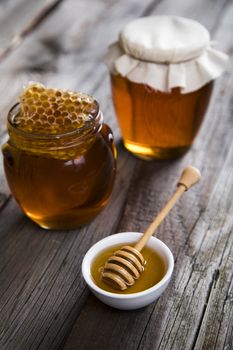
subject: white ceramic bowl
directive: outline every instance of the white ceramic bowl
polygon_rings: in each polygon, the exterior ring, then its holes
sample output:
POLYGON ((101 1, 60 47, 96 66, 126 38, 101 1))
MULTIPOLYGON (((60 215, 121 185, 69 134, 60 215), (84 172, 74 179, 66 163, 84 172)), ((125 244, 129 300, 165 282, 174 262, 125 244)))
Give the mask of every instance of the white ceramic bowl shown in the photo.
POLYGON ((152 236, 147 245, 156 251, 160 255, 164 262, 166 267, 166 272, 161 281, 152 287, 141 292, 129 294, 120 294, 108 292, 98 287, 93 279, 91 275, 91 264, 96 255, 107 248, 114 245, 135 242, 141 237, 142 233, 134 232, 125 232, 112 235, 105 238, 98 242, 89 249, 85 255, 82 264, 82 274, 87 284, 96 297, 106 304, 118 309, 123 309, 128 310, 141 308, 155 301, 163 292, 169 283, 174 267, 174 261, 173 256, 169 248, 160 240, 152 236))

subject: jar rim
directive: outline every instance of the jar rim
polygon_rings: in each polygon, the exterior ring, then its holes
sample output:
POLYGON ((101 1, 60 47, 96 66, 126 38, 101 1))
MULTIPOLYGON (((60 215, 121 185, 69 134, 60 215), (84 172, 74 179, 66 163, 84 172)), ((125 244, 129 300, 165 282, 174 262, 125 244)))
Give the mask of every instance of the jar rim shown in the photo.
POLYGON ((103 116, 101 110, 99 109, 99 105, 97 101, 95 99, 96 107, 95 113, 91 114, 90 113, 91 119, 85 123, 85 125, 77 129, 66 132, 55 134, 50 134, 52 133, 45 134, 33 133, 22 130, 16 127, 16 126, 13 122, 15 116, 19 113, 20 109, 20 103, 18 102, 14 104, 11 108, 8 113, 7 118, 8 123, 13 130, 20 135, 24 137, 31 137, 35 139, 46 140, 60 139, 60 138, 76 136, 81 138, 86 135, 85 130, 86 132, 89 128, 90 132, 95 126, 97 127, 102 124, 103 118, 103 116))

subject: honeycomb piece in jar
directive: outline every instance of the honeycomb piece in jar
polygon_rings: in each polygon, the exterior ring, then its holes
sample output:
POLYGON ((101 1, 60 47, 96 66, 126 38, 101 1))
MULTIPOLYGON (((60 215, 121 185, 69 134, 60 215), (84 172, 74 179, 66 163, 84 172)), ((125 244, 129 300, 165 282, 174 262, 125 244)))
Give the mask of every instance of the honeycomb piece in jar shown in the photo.
POLYGON ((97 111, 97 103, 94 98, 86 94, 79 92, 75 92, 67 90, 48 88, 39 83, 32 83, 27 86, 19 97, 21 112, 16 116, 14 121, 17 127, 22 130, 40 134, 59 134, 75 130, 84 126, 87 122, 91 120, 97 111))

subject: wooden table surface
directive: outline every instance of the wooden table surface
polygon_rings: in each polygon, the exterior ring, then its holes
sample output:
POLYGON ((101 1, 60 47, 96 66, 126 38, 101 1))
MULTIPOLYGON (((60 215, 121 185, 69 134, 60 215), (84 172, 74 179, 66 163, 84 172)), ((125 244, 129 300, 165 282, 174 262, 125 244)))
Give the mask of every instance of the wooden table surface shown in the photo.
POLYGON ((59 232, 49 232, 39 228, 25 217, 10 194, 4 175, 2 162, 0 168, 0 350, 29 349, 141 349, 193 349, 233 350, 232 274, 233 208, 233 111, 232 67, 216 82, 213 96, 205 121, 193 147, 183 158, 173 161, 144 161, 135 158, 123 148, 111 101, 108 72, 101 60, 108 44, 116 40, 120 28, 131 19, 152 14, 174 14, 194 18, 206 26, 220 49, 231 55, 233 51, 233 3, 229 0, 163 0, 58 0, 50 2, 43 0, 0 0, 0 7, 0 130, 1 144, 7 139, 5 121, 7 112, 15 101, 24 84, 31 80, 40 81, 48 85, 79 90, 94 95, 99 101, 107 122, 112 127, 118 149, 118 169, 114 190, 109 204, 91 224, 73 231, 59 232), (143 231, 171 194, 181 169, 189 163, 200 168, 204 178, 199 185, 184 196, 159 228, 158 235, 171 249, 175 258, 175 271, 170 285, 158 301, 143 309, 129 312, 116 310, 106 306, 91 295, 81 276, 80 268, 84 254, 95 242, 108 235, 123 231, 143 231))

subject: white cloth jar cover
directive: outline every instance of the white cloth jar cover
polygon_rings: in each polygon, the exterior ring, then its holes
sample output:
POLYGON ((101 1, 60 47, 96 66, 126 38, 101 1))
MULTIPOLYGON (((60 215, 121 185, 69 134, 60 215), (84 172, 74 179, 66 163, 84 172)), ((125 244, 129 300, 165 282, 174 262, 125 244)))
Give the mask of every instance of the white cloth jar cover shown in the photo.
POLYGON ((188 93, 197 90, 212 80, 217 78, 225 70, 228 60, 228 56, 212 47, 209 33, 206 28, 199 23, 193 20, 181 17, 173 16, 155 16, 153 17, 146 17, 135 20, 126 25, 120 33, 118 42, 111 45, 105 58, 105 63, 113 74, 119 74, 133 82, 145 84, 157 90, 165 92, 170 92, 172 88, 180 87, 182 93, 188 93))

